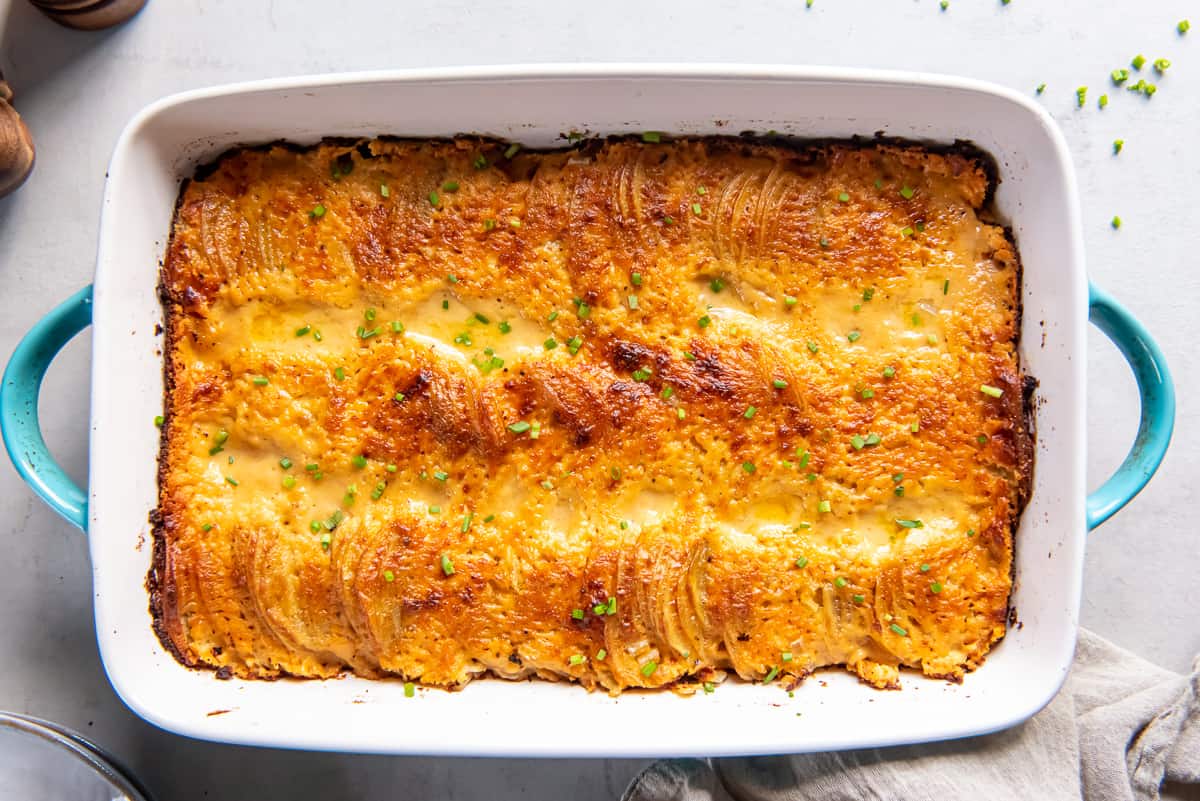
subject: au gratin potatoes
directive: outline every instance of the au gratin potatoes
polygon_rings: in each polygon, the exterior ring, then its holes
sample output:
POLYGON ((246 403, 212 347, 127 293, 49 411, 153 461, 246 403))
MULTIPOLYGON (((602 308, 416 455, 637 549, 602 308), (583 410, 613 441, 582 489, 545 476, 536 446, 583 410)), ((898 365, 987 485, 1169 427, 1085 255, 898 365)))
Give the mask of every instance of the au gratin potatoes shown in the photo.
POLYGON ((979 664, 1005 631, 1016 523, 1030 484, 1032 443, 1026 412, 1031 388, 1018 363, 1020 266, 1011 238, 985 215, 993 182, 986 158, 966 147, 934 148, 891 142, 809 143, 649 134, 536 152, 484 139, 328 141, 308 149, 282 145, 231 151, 182 187, 162 274, 167 388, 151 591, 158 634, 181 662, 242 678, 365 676, 454 688, 482 675, 568 680, 614 692, 636 687, 710 691, 726 676, 791 686, 819 667, 842 666, 878 688, 898 687, 901 666, 955 681, 979 664))

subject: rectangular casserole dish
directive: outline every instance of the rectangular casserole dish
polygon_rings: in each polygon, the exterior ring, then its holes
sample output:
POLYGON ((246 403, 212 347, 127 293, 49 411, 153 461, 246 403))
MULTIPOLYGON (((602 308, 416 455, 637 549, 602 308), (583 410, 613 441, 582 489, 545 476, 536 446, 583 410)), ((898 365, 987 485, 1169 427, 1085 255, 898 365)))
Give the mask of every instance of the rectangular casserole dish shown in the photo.
POLYGON ((272 81, 187 93, 152 104, 128 125, 115 150, 105 194, 96 282, 55 310, 18 347, 5 375, 0 407, 6 445, 18 469, 49 503, 90 534, 98 634, 105 669, 123 701, 149 722, 185 735, 233 743, 378 753, 547 756, 617 756, 759 754, 894 745, 986 733, 1024 721, 1050 700, 1066 676, 1075 643, 1085 533, 1126 503, 1153 474, 1170 438, 1175 399, 1161 354, 1136 321, 1086 281, 1072 167, 1061 135, 1041 108, 1008 90, 959 79, 876 72, 768 67, 572 66, 421 71, 272 81), (616 699, 562 683, 480 681, 457 693, 424 691, 409 699, 397 681, 222 681, 179 665, 152 631, 145 580, 151 559, 149 512, 156 507, 158 433, 151 421, 161 412, 162 374, 158 272, 181 179, 228 147, 283 139, 306 144, 326 136, 487 134, 536 147, 554 146, 567 131, 607 134, 646 131, 727 135, 749 130, 809 138, 885 135, 941 143, 968 140, 994 156, 1001 174, 996 209, 1013 230, 1024 263, 1022 362, 1040 382, 1035 410, 1038 435, 1032 495, 1016 536, 1015 624, 982 667, 957 686, 906 674, 901 692, 877 692, 834 670, 811 677, 790 698, 778 688, 734 682, 710 696, 628 693, 616 699), (1133 451, 1114 477, 1089 499, 1084 492, 1084 344, 1088 312, 1130 359, 1143 397, 1142 423, 1133 451), (95 316, 90 487, 86 496, 49 460, 36 423, 37 388, 53 353, 95 316))

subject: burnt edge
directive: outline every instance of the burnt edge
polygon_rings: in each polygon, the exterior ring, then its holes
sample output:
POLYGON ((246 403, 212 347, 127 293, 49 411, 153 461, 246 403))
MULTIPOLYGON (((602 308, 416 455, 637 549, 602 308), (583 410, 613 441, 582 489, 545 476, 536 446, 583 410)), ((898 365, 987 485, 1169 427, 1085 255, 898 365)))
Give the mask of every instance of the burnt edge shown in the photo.
MULTIPOLYGON (((165 483, 171 418, 171 404, 164 402, 163 423, 160 429, 160 443, 157 461, 157 504, 149 514, 152 539, 152 561, 145 582, 149 597, 149 608, 154 632, 166 650, 181 664, 187 667, 212 669, 216 667, 198 661, 183 651, 171 636, 166 624, 165 594, 169 594, 166 577, 166 522, 162 514, 162 489, 165 483)), ((181 183, 172 214, 171 228, 167 241, 164 257, 160 262, 159 278, 156 290, 163 312, 162 332, 163 342, 163 398, 165 402, 173 397, 175 388, 174 371, 174 336, 175 312, 164 282, 164 275, 175 237, 176 224, 185 194, 193 179, 184 179, 181 183)))
MULTIPOLYGON (((479 134, 462 133, 444 137, 409 137, 394 135, 367 137, 328 136, 306 146, 285 139, 231 146, 210 160, 195 167, 192 177, 181 180, 156 290, 163 310, 163 398, 170 398, 174 393, 173 338, 175 311, 163 280, 175 236, 176 222, 186 192, 193 181, 203 181, 212 176, 224 162, 243 153, 282 148, 299 154, 333 144, 355 150, 365 158, 373 158, 369 151, 370 142, 440 142, 472 141, 498 148, 509 141, 479 134)), ((969 140, 956 139, 949 144, 883 135, 803 139, 748 131, 740 134, 671 138, 667 141, 698 139, 732 148, 766 144, 787 149, 804 158, 831 147, 863 149, 882 145, 943 155, 957 155, 973 163, 986 176, 987 190, 977 211, 986 222, 995 220, 993 202, 1001 178, 994 156, 969 140)), ((1012 227, 1002 224, 1003 235, 1014 252, 1018 291, 1013 311, 1015 334, 1013 343, 1017 350, 1017 374, 1022 390, 1019 414, 1021 427, 1016 436, 1018 482, 1014 511, 1007 523, 1013 552, 1004 634, 991 647, 1003 640, 1018 614, 1011 601, 1016 584, 1016 532, 1032 491, 1036 438, 1036 390, 1039 380, 1025 372, 1019 353, 1023 320, 1023 263, 1012 227)), ((184 652, 170 635, 165 621, 166 569, 166 524, 161 513, 161 494, 167 470, 167 451, 171 418, 170 404, 164 404, 157 469, 158 504, 149 514, 153 544, 152 562, 146 581, 153 630, 165 649, 184 667, 213 671, 218 678, 231 678, 231 669, 203 662, 184 652)), ((580 150, 586 152, 609 142, 641 141, 637 134, 586 137, 567 146, 524 150, 528 154, 542 154, 580 150)), ((257 677, 262 682, 295 675, 281 668, 277 677, 257 677)), ((980 667, 991 650, 973 669, 980 667)))

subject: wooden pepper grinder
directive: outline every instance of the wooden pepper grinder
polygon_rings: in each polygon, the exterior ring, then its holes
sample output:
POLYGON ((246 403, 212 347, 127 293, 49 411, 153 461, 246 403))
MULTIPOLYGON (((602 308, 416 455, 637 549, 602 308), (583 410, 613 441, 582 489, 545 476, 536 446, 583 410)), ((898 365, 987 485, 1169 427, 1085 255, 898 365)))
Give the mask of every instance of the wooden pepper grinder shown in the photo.
POLYGON ((0 198, 19 188, 32 170, 35 153, 32 139, 26 126, 11 104, 12 92, 9 86, 0 73, 0 198))
POLYGON ((85 30, 97 30, 117 25, 126 21, 140 11, 148 0, 29 0, 32 4, 50 18, 67 27, 85 30))

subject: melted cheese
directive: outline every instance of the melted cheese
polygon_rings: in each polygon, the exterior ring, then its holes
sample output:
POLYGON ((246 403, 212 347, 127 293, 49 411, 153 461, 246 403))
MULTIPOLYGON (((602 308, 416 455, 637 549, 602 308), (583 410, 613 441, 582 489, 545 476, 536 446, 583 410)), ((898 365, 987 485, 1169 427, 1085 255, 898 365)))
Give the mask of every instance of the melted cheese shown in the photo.
POLYGON ((749 679, 842 664, 876 686, 895 686, 901 665, 953 679, 980 663, 1005 626, 1014 526, 1029 475, 1029 441, 1015 347, 1019 265, 1004 231, 979 219, 988 180, 972 158, 899 146, 793 148, 723 140, 591 144, 579 153, 501 155, 498 145, 467 140, 239 151, 183 190, 163 275, 169 331, 167 410, 153 602, 160 633, 183 661, 249 676, 393 675, 448 687, 481 675, 562 677, 605 688, 684 686, 732 672, 749 679), (983 383, 1003 389, 1000 400, 981 393, 983 383))

